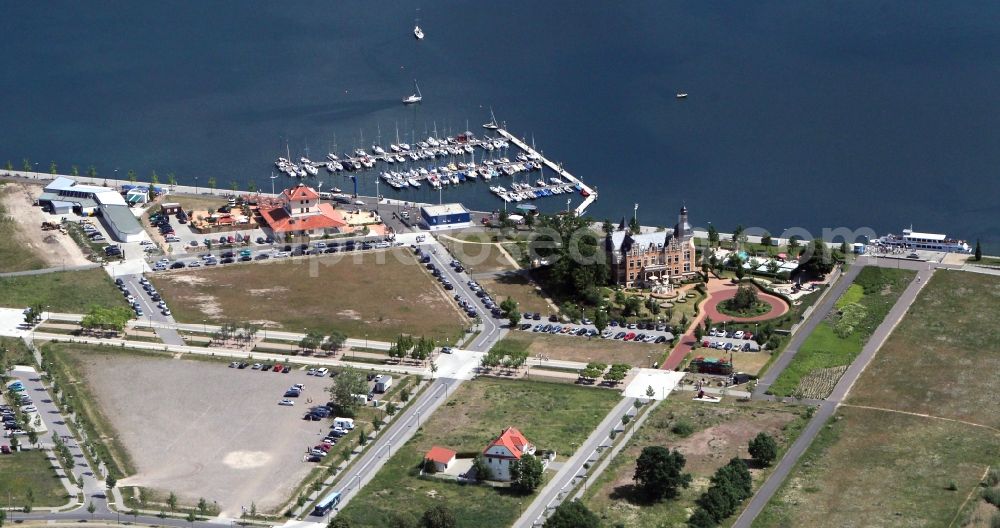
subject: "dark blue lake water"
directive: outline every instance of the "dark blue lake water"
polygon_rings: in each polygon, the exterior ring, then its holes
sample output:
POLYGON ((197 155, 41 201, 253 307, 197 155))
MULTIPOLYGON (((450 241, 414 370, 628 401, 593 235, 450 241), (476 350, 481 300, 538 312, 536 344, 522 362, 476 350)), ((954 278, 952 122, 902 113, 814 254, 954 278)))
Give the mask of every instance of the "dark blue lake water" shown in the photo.
MULTIPOLYGON (((589 212, 597 218, 628 216, 637 201, 643 223, 672 224, 675 211, 685 202, 696 224, 730 229, 738 223, 770 229, 871 226, 881 233, 909 226, 983 242, 1000 252, 1000 97, 1000 4, 985 2, 541 2, 510 0, 499 2, 318 2, 87 2, 5 3, 0 64, 0 162, 28 158, 44 169, 54 160, 62 171, 94 164, 101 175, 174 172, 182 183, 214 176, 222 187, 254 181, 269 191, 272 162, 289 145, 293 155, 322 159, 335 144, 340 153, 373 143, 380 130, 383 144, 429 133, 454 134, 468 128, 479 134, 492 106, 511 131, 535 142, 544 153, 599 189, 601 197, 589 212), (425 102, 410 108, 400 104, 418 78, 425 102), (427 39, 417 43, 411 32, 418 8, 427 39), (691 94, 685 101, 674 98, 678 90, 691 94)), ((502 207, 481 182, 445 191, 444 198, 482 210, 502 207)), ((398 195, 434 202, 437 195, 425 187, 398 195)), ((350 187, 348 178, 322 174, 327 186, 350 187)), ((564 208, 565 198, 538 200, 544 210, 564 208)), ((372 191, 375 171, 361 178, 362 191, 372 191)))

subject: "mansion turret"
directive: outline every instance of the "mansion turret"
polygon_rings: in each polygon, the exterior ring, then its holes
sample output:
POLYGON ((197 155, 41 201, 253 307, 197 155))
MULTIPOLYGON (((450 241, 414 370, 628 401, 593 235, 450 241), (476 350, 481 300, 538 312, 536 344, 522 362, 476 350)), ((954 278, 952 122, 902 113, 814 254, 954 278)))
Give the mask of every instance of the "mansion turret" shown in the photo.
POLYGON ((677 223, 673 229, 639 234, 632 234, 625 225, 624 219, 615 231, 607 235, 604 249, 608 252, 612 283, 625 287, 646 287, 689 279, 697 274, 695 260, 695 245, 686 207, 681 207, 677 223))

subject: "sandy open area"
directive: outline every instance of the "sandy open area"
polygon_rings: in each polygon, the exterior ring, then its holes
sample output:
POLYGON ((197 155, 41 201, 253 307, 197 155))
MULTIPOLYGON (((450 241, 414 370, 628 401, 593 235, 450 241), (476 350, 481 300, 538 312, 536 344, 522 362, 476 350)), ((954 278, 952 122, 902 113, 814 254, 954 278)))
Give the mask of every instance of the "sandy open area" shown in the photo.
MULTIPOLYGON (((18 182, 4 184, 5 192, 0 192, 0 196, 10 216, 18 222, 17 236, 23 246, 29 248, 45 261, 47 267, 83 265, 89 262, 80 249, 70 236, 56 231, 41 231, 42 221, 59 221, 60 216, 47 214, 39 207, 31 204, 44 192, 41 185, 18 182)), ((68 215, 73 220, 77 215, 68 215)))
POLYGON ((259 511, 268 511, 281 505, 314 465, 302 461, 305 449, 319 442, 330 424, 301 420, 311 398, 316 402, 327 402, 323 390, 331 382, 307 376, 300 370, 285 374, 228 368, 224 363, 126 355, 101 356, 88 354, 84 358, 87 380, 103 411, 111 420, 140 473, 119 481, 119 486, 142 486, 175 493, 186 502, 195 502, 203 496, 208 502, 217 501, 223 515, 238 516, 242 507, 255 502, 259 511), (293 407, 277 406, 285 389, 295 383, 305 383, 306 391, 293 407))

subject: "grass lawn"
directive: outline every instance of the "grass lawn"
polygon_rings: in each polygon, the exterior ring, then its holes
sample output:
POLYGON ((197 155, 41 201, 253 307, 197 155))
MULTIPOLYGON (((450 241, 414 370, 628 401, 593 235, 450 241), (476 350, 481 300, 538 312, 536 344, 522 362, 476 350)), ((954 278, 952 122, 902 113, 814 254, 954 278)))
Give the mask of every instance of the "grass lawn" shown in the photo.
POLYGON ((336 329, 351 337, 390 340, 403 333, 454 342, 461 334, 466 321, 449 296, 435 282, 408 250, 397 249, 390 251, 357 253, 350 255, 337 254, 315 258, 244 264, 156 275, 153 281, 171 308, 176 320, 189 323, 239 321, 252 321, 268 327, 300 332, 306 328, 323 332, 336 329))
POLYGON ((835 303, 839 311, 850 305, 864 306, 865 315, 845 337, 838 336, 835 328, 841 317, 838 313, 831 313, 808 337, 791 362, 769 389, 768 393, 783 396, 800 395, 815 398, 824 398, 833 388, 840 375, 826 375, 833 371, 825 370, 849 365, 860 352, 870 335, 881 322, 916 273, 908 270, 884 269, 869 266, 863 269, 854 282, 835 303))
POLYGON ((593 361, 603 362, 607 364, 624 363, 638 367, 649 367, 651 363, 661 361, 663 356, 670 350, 669 343, 660 344, 625 342, 618 340, 610 340, 562 335, 555 335, 522 331, 512 331, 498 345, 513 346, 527 349, 530 358, 541 355, 554 359, 577 361, 585 363, 593 361))
POLYGON ((49 311, 71 313, 86 313, 91 305, 127 307, 127 303, 105 271, 99 268, 80 271, 56 272, 39 275, 12 277, 0 277, 0 306, 15 307, 26 307, 38 302, 49 311))
MULTIPOLYGON (((716 470, 734 457, 749 459, 748 441, 762 431, 774 436, 782 450, 796 438, 805 423, 802 408, 770 402, 739 403, 728 399, 717 405, 708 406, 683 399, 668 399, 657 407, 619 455, 611 463, 595 484, 590 487, 584 497, 586 505, 604 520, 604 526, 620 526, 640 528, 666 526, 683 526, 695 501, 709 485, 709 479, 716 470), (685 470, 693 475, 692 486, 682 491, 679 498, 650 505, 636 497, 633 478, 635 463, 644 447, 653 445, 679 449, 686 458, 685 470), (680 422, 690 425, 693 432, 686 437, 672 431, 680 422)), ((767 469, 750 467, 755 487, 763 482, 767 469)))
POLYGON ((1000 435, 994 430, 932 417, 965 421, 1000 429, 1000 416, 996 412, 996 387, 1000 386, 1000 338, 994 322, 1000 315, 1000 277, 940 269, 923 289, 915 302, 855 385, 845 405, 808 450, 805 456, 754 526, 845 526, 864 518, 868 526, 948 526, 957 518, 954 526, 960 526, 976 502, 963 503, 970 492, 978 492, 978 483, 988 465, 998 467, 1000 456, 996 448, 1000 435), (931 417, 900 414, 891 410, 925 414, 931 417), (859 408, 851 405, 878 407, 886 410, 859 408))
POLYGON ((7 198, 20 199, 12 195, 16 192, 14 185, 0 185, 0 272, 9 272, 44 268, 44 261, 29 248, 22 243, 25 235, 15 218, 8 215, 4 202, 7 198))
MULTIPOLYGON (((29 488, 32 492, 34 497, 33 506, 40 507, 51 506, 62 506, 68 502, 69 497, 43 451, 24 451, 11 455, 0 455, 0 494, 4 499, 4 508, 9 503, 16 507, 23 507, 27 501, 26 495, 29 488)), ((6 438, 2 444, 7 445, 6 438)))
POLYGON ((464 383, 422 426, 414 438, 397 450, 378 474, 338 516, 347 519, 354 527, 375 527, 396 526, 396 515, 415 519, 434 503, 444 504, 454 512, 460 526, 507 527, 515 520, 521 506, 527 506, 533 498, 485 486, 465 485, 433 478, 418 478, 416 469, 426 451, 436 444, 461 452, 479 452, 506 426, 516 426, 540 449, 557 451, 561 460, 571 455, 575 446, 585 439, 619 399, 617 393, 543 382, 480 379, 464 383))
MULTIPOLYGON (((811 445, 792 474, 755 522, 753 527, 822 527, 859 526, 858 521, 864 518, 864 526, 949 526, 969 492, 977 487, 987 465, 1000 462, 996 449, 997 435, 988 431, 951 422, 894 413, 847 407, 843 407, 811 445), (953 481, 956 490, 948 489, 953 481)), ((855 391, 863 392, 866 386, 855 386, 855 391)))
POLYGON ((34 365, 35 361, 32 354, 23 340, 19 338, 4 336, 0 336, 0 366, 7 361, 15 365, 34 365))
POLYGON ((555 312, 549 304, 540 288, 539 288, 524 275, 508 275, 495 278, 485 278, 478 281, 483 288, 490 293, 498 303, 510 296, 518 302, 518 310, 522 313, 532 313, 536 312, 547 315, 555 312))
POLYGON ((485 234, 475 233, 465 233, 454 237, 447 235, 438 235, 438 240, 448 248, 449 252, 467 268, 470 273, 484 273, 502 271, 509 271, 518 269, 516 265, 507 257, 496 243, 490 243, 489 239, 485 234))

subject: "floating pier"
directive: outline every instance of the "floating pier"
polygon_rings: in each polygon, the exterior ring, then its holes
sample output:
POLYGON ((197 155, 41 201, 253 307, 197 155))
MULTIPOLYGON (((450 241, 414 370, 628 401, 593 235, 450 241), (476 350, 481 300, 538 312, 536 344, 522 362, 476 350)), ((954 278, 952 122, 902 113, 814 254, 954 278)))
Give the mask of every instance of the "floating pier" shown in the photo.
POLYGON ((443 139, 431 137, 412 145, 404 143, 392 144, 386 149, 374 144, 370 152, 360 148, 347 155, 328 154, 326 161, 313 161, 302 157, 298 163, 281 157, 275 163, 280 171, 294 177, 316 176, 323 167, 330 173, 364 171, 374 169, 377 163, 384 163, 384 169, 379 176, 388 186, 401 190, 409 187, 418 188, 425 183, 435 189, 481 179, 488 182, 507 176, 513 177, 509 190, 502 185, 492 185, 489 190, 505 202, 518 202, 556 195, 580 193, 585 199, 574 210, 575 214, 582 215, 588 206, 596 200, 597 194, 595 190, 502 128, 494 130, 499 136, 477 138, 471 131, 443 139), (507 157, 511 143, 521 150, 512 160, 507 157), (541 175, 537 181, 529 183, 528 174, 538 171, 541 175), (544 177, 545 166, 560 177, 544 177), (518 175, 524 176, 524 181, 518 181, 518 175), (481 162, 476 162, 477 149, 481 162))
POLYGON ((514 136, 504 129, 501 128, 496 131, 503 137, 520 148, 528 154, 530 158, 539 160, 546 166, 557 173, 562 178, 578 186, 585 200, 574 209, 575 215, 582 216, 585 211, 597 198, 597 192, 557 164, 541 155, 528 145, 514 136))

